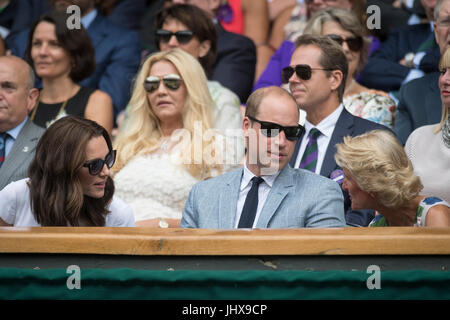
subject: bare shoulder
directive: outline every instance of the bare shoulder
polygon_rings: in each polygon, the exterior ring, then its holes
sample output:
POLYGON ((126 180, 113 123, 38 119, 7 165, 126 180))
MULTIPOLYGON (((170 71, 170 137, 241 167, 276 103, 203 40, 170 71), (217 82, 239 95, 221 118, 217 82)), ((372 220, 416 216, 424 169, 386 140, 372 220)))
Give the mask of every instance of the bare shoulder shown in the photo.
POLYGON ((110 96, 105 92, 100 90, 95 90, 91 95, 89 99, 90 101, 101 102, 107 103, 108 102, 112 104, 112 100, 110 96))
POLYGON ((440 205, 436 205, 429 209, 426 219, 426 226, 437 227, 449 227, 450 225, 450 207, 444 204, 440 205))

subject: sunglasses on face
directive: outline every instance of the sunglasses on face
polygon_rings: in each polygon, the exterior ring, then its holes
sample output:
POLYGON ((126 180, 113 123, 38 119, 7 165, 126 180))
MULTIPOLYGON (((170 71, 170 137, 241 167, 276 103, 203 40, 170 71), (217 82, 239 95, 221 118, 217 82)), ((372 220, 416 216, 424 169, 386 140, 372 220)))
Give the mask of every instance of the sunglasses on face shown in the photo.
POLYGON ((291 141, 296 141, 303 133, 304 129, 301 125, 295 126, 282 126, 278 124, 270 122, 265 121, 261 121, 251 116, 246 116, 251 120, 259 123, 261 128, 261 132, 267 137, 271 138, 277 136, 279 132, 284 131, 286 138, 291 141))
POLYGON ((363 45, 363 38, 359 36, 360 37, 352 37, 344 38, 338 35, 334 34, 331 34, 326 36, 340 45, 342 46, 344 41, 345 42, 346 42, 350 50, 356 52, 360 51, 363 45))
POLYGON ((185 30, 174 32, 162 29, 158 29, 156 32, 157 43, 158 42, 168 43, 173 35, 174 36, 175 36, 179 44, 186 44, 191 41, 195 33, 189 30, 185 30))
POLYGON ((113 165, 114 165, 116 157, 116 150, 111 150, 105 158, 104 160, 102 159, 95 159, 87 162, 82 166, 88 168, 90 174, 94 176, 98 175, 103 169, 105 163, 109 170, 113 165))
POLYGON ((297 77, 303 80, 308 80, 311 78, 312 74, 312 70, 326 70, 330 71, 334 69, 316 68, 312 68, 308 65, 304 64, 300 64, 293 67, 289 66, 282 69, 281 74, 281 78, 283 83, 288 83, 290 78, 291 78, 294 73, 294 71, 297 76, 297 77))
MULTIPOLYGON (((170 90, 172 91, 176 91, 181 86, 181 82, 182 80, 179 75, 173 74, 170 74, 163 76, 162 81, 165 87, 170 90)), ((144 88, 148 93, 152 93, 158 89, 160 84, 161 80, 159 77, 155 76, 148 76, 144 82, 144 88)))

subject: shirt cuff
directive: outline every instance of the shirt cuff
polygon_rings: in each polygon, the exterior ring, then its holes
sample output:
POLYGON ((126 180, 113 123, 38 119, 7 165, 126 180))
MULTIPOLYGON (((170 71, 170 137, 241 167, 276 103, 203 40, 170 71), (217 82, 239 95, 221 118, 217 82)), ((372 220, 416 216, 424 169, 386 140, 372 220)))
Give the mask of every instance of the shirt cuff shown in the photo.
POLYGON ((420 78, 424 76, 425 74, 422 70, 414 69, 412 69, 408 74, 407 76, 402 83, 402 85, 408 82, 417 78, 420 78))

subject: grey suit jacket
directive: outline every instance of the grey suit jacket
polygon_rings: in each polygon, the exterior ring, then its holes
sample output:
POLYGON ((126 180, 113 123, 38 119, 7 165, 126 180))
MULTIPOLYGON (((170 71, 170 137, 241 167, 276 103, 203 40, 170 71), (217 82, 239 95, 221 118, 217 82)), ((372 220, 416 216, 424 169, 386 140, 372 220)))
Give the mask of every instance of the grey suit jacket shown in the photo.
POLYGON ((36 125, 29 119, 28 119, 18 136, 0 169, 0 190, 2 189, 11 182, 23 179, 28 176, 28 168, 34 156, 37 143, 44 130, 36 125))
MULTIPOLYGON (((291 228, 314 227, 345 227, 343 196, 339 186, 336 182, 302 169, 294 169, 287 165, 275 180, 264 205, 255 228, 291 228)), ((243 168, 240 168, 211 179, 197 183, 190 192, 182 216, 181 227, 194 228, 233 229, 234 227, 243 168)))

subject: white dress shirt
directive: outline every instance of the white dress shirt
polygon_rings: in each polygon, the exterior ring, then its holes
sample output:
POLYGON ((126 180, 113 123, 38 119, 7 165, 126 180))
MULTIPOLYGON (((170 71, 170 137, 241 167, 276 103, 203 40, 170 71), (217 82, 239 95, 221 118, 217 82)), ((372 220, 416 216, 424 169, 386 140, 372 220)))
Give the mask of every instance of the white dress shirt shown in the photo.
MULTIPOLYGON (((242 176, 239 195, 237 205, 237 211, 235 216, 234 227, 237 229, 239 222, 247 195, 251 188, 252 184, 251 179, 256 176, 247 168, 246 164, 244 164, 243 176, 242 176)), ((253 227, 253 229, 256 225, 263 207, 273 184, 280 172, 280 171, 272 175, 264 175, 260 177, 265 181, 259 185, 258 192, 258 205, 253 227)))
POLYGON ((340 104, 339 107, 328 116, 315 126, 305 119, 305 133, 303 136, 297 157, 295 163, 295 168, 298 168, 299 166, 308 142, 308 137, 309 133, 312 128, 317 128, 321 133, 317 140, 318 148, 318 159, 316 167, 315 173, 320 174, 321 169, 326 152, 327 149, 337 122, 344 108, 342 104, 340 104))

